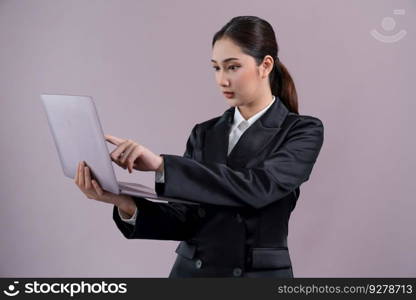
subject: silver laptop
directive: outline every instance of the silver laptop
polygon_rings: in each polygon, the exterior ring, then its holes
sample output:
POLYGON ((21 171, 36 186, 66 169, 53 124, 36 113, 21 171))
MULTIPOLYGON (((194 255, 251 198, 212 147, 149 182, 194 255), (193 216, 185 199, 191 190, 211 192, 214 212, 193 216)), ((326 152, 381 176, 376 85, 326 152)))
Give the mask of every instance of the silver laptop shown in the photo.
POLYGON ((47 116, 48 121, 58 153, 63 171, 66 176, 74 179, 79 161, 85 161, 90 168, 95 178, 104 190, 117 194, 121 193, 145 198, 152 201, 159 202, 168 202, 166 201, 194 204, 199 204, 187 200, 174 198, 160 197, 155 193, 154 189, 138 183, 118 182, 116 178, 109 150, 107 146, 94 102, 91 97, 87 96, 63 95, 42 94, 41 97, 47 116))

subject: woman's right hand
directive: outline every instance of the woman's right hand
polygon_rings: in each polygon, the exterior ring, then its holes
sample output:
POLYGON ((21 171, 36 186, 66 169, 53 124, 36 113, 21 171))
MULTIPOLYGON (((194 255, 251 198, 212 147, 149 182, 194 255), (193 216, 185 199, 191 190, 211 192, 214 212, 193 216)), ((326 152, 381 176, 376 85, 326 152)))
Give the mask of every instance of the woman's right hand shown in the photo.
POLYGON ((91 173, 89 167, 83 162, 79 162, 75 178, 75 182, 78 187, 85 195, 88 199, 92 199, 103 202, 113 204, 117 206, 124 212, 129 215, 133 215, 136 208, 136 205, 132 197, 127 195, 121 194, 118 195, 107 191, 103 190, 99 184, 96 180, 91 178, 91 173))

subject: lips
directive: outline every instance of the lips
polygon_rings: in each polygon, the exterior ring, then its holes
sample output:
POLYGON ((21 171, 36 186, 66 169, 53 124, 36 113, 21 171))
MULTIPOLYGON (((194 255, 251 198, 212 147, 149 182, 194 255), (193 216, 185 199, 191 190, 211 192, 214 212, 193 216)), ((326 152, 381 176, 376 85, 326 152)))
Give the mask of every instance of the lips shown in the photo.
POLYGON ((228 97, 229 99, 234 98, 234 93, 232 92, 223 92, 223 93, 227 99, 228 97))

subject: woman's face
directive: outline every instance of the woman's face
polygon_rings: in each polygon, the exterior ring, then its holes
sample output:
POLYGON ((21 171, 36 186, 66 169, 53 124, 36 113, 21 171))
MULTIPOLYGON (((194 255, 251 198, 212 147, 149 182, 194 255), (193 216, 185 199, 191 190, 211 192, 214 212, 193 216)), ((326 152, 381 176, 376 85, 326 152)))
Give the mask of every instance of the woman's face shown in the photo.
POLYGON ((212 54, 212 63, 215 74, 216 81, 219 86, 221 93, 228 91, 233 93, 230 97, 223 94, 230 106, 238 106, 248 104, 258 98, 262 91, 259 90, 263 87, 259 70, 259 66, 257 66, 254 58, 242 52, 240 48, 228 38, 223 38, 215 42, 212 54))

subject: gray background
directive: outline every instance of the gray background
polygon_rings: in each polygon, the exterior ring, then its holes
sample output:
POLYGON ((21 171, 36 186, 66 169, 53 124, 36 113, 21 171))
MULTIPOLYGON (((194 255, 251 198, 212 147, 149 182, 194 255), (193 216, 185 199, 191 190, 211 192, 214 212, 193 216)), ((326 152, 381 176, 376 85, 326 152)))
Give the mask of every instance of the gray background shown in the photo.
MULTIPOLYGON (((63 276, 166 277, 175 258, 176 241, 126 240, 112 222, 112 206, 85 198, 70 179, 63 176, 39 96, 43 93, 91 95, 95 99, 105 133, 136 140, 156 153, 182 154, 193 124, 221 115, 228 106, 216 83, 210 61, 212 35, 233 17, 240 15, 256 15, 269 21, 275 30, 280 48, 279 56, 292 74, 298 91, 301 114, 318 116, 325 124, 325 142, 309 181, 302 185, 300 198, 290 221, 289 244, 295 277, 416 276, 415 191, 415 140, 413 115, 415 110, 416 1, 292 1, 4 1, 0 2, 1 179, 0 198, 0 276, 63 276), (388 36, 405 28, 407 35, 397 43, 383 43, 369 35, 373 28, 388 36), (380 22, 385 17, 393 17, 397 23, 394 30, 384 32, 380 22), (393 9, 405 9, 405 15, 393 15, 393 9)), ((154 172, 129 174, 120 168, 117 173, 119 179, 153 185, 154 172)))

